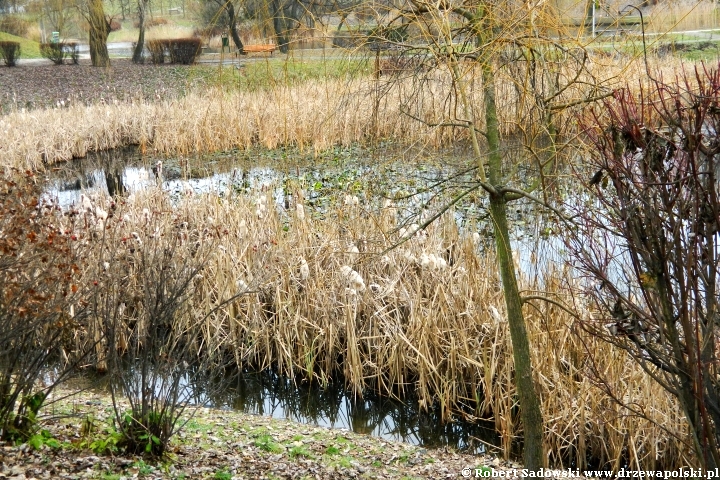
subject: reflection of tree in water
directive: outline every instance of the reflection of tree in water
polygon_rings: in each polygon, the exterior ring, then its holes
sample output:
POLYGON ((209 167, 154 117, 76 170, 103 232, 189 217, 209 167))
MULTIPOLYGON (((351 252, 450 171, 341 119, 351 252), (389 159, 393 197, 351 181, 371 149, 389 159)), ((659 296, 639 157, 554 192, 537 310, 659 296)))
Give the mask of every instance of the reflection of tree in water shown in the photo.
POLYGON ((343 384, 331 384, 324 388, 306 383, 295 384, 293 380, 273 372, 251 373, 243 372, 235 380, 222 382, 227 387, 223 389, 209 388, 213 393, 210 402, 217 407, 228 406, 244 412, 290 419, 299 422, 327 426, 334 428, 346 428, 358 433, 371 434, 380 437, 428 447, 448 446, 479 453, 486 451, 486 444, 499 445, 500 441, 490 421, 472 424, 467 422, 441 423, 441 409, 437 407, 421 413, 417 399, 408 394, 403 402, 368 393, 364 398, 355 398, 343 389, 343 384))

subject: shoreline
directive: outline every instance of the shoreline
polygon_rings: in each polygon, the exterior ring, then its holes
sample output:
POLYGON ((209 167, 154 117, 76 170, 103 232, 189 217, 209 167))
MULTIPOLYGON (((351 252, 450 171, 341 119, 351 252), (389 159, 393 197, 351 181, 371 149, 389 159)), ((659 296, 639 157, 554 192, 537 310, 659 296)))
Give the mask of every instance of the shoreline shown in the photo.
POLYGON ((3 445, 0 450, 0 477, 15 480, 37 478, 83 479, 88 478, 106 479, 137 478, 167 479, 214 478, 218 479, 285 478, 375 478, 380 479, 463 478, 463 469, 490 468, 509 472, 521 468, 519 464, 485 455, 471 455, 456 452, 448 448, 430 449, 362 434, 234 411, 197 407, 183 428, 171 440, 167 457, 159 459, 116 453, 102 455, 97 449, 112 435, 113 408, 109 394, 93 390, 78 390, 60 388, 53 391, 41 412, 39 427, 48 432, 38 449, 31 446, 32 441, 16 446, 3 445))

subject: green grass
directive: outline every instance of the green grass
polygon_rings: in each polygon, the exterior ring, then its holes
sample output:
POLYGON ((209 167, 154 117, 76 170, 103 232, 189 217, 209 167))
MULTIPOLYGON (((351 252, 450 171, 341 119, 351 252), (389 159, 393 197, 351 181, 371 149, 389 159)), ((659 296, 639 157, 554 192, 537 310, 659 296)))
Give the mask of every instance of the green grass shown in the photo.
POLYGON ((276 454, 284 452, 285 448, 281 445, 274 441, 270 435, 262 435, 254 441, 254 445, 258 448, 267 452, 276 454))
POLYGON ((0 32, 0 41, 15 41, 20 43, 21 48, 20 59, 38 58, 42 58, 40 52, 39 43, 34 41, 12 35, 4 32, 0 32))
POLYGON ((276 57, 257 61, 250 61, 243 64, 239 70, 232 65, 199 65, 187 70, 188 80, 198 79, 209 85, 229 90, 256 91, 280 86, 297 84, 312 80, 357 77, 371 74, 372 66, 366 59, 356 59, 348 60, 344 59, 310 60, 288 59, 276 57))

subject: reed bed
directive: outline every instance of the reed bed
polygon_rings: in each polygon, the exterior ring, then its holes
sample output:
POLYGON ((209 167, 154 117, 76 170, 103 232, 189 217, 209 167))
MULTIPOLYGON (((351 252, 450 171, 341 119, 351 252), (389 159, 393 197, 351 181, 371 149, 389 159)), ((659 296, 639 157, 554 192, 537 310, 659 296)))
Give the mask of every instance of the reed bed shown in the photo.
MULTIPOLYGON (((0 117, 0 153, 5 168, 38 169, 55 163, 86 156, 88 152, 137 145, 145 152, 161 155, 180 155, 261 146, 269 148, 290 145, 321 151, 335 145, 345 145, 385 139, 436 147, 461 141, 467 137, 466 129, 458 127, 428 127, 448 120, 448 113, 459 109, 451 98, 451 84, 447 75, 441 72, 408 75, 399 78, 375 80, 367 78, 318 80, 288 85, 277 83, 268 88, 250 92, 225 92, 218 90, 191 93, 182 98, 164 99, 160 96, 152 102, 138 100, 86 106, 78 104, 49 109, 26 111, 22 109, 0 117)), ((538 111, 531 98, 523 93, 523 80, 517 71, 501 70, 498 74, 498 103, 502 130, 507 134, 521 131, 528 136, 528 125, 543 124, 533 121, 538 111)), ((482 119, 481 82, 475 69, 468 67, 464 73, 464 80, 470 88, 470 102, 477 111, 476 118, 482 119)), ((598 63, 598 73, 609 86, 622 79, 620 66, 612 68, 598 63)), ((589 95, 579 87, 567 89, 559 100, 570 100, 589 95)), ((570 125, 574 114, 570 111, 555 115, 558 125, 570 125)))
POLYGON ((646 32, 662 33, 675 31, 711 29, 718 27, 718 15, 716 4, 710 1, 702 1, 698 2, 690 1, 679 1, 681 2, 653 6, 646 15, 647 21, 646 32))
MULTIPOLYGON (((194 281, 190 313, 175 320, 174 328, 197 340, 198 356, 219 352, 240 368, 272 368, 298 381, 327 382, 342 381, 359 396, 370 389, 389 396, 415 391, 422 406, 440 405, 444 418, 493 418, 507 452, 521 431, 518 424, 512 355, 500 282, 492 254, 481 253, 475 237, 459 233, 451 211, 425 231, 416 232, 416 226, 398 224, 397 207, 389 202, 380 205, 340 192, 325 211, 314 211, 305 204, 300 188, 291 192, 285 205, 274 200, 273 188, 241 192, 232 188, 219 193, 196 195, 189 189, 177 199, 157 188, 133 194, 122 204, 104 197, 86 198, 67 215, 59 216, 60 230, 95 249, 87 264, 99 263, 109 250, 134 251, 145 245, 176 245, 178 258, 194 255, 202 245, 211 247, 202 272, 194 281), (241 293, 238 298, 216 310, 222 299, 241 293)), ((673 400, 622 352, 576 329, 574 318, 551 304, 535 303, 526 307, 536 378, 542 399, 546 443, 552 465, 584 465, 587 458, 618 467, 627 463, 634 468, 674 468, 687 463, 688 451, 667 432, 685 435, 684 417, 673 400), (597 389, 597 369, 624 393, 624 401, 641 406, 653 423, 630 414, 597 389)), ((563 273, 548 273, 544 290, 563 299, 563 273)), ((104 267, 105 274, 131 275, 132 267, 110 263, 104 267)), ((524 278, 521 288, 536 290, 533 280, 524 278)), ((126 303, 130 306, 134 292, 128 287, 126 303)))

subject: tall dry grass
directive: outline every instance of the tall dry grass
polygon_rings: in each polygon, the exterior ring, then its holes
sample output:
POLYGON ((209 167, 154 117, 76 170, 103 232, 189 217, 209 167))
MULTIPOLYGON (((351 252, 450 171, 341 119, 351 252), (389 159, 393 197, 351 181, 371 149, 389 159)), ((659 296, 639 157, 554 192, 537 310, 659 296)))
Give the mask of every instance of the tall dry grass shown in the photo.
MULTIPOLYGON (((198 333, 203 349, 224 350, 240 366, 273 367, 288 375, 323 382, 341 378, 357 393, 372 387, 387 395, 412 388, 425 406, 440 404, 447 419, 461 410, 467 417, 492 415, 507 450, 519 432, 510 346, 499 279, 491 254, 480 255, 472 240, 461 236, 451 216, 392 250, 384 251, 401 239, 395 209, 339 200, 326 212, 278 209, 266 191, 246 196, 229 191, 224 197, 188 195, 175 204, 163 192, 152 190, 133 195, 101 224, 94 208, 62 221, 61 231, 70 232, 89 243, 106 234, 110 245, 128 249, 135 242, 159 242, 178 234, 191 241, 217 241, 217 251, 196 283, 192 306, 198 313, 175 327, 198 333), (197 324, 195 319, 204 317, 230 288, 244 292, 242 298, 197 324), (315 218, 321 214, 332 222, 315 218)), ((380 85, 369 79, 319 81, 252 92, 192 94, 180 99, 17 112, 0 118, 6 141, 0 148, 6 166, 37 168, 95 151, 137 143, 141 150, 170 155, 263 145, 270 148, 291 144, 310 149, 385 138, 440 146, 463 138, 463 129, 431 128, 407 117, 408 99, 414 99, 412 114, 431 124, 443 119, 448 107, 448 84, 436 77, 419 92, 411 80, 388 85, 382 97, 373 96, 380 85)), ((618 466, 627 461, 633 467, 675 467, 685 463, 689 451, 667 431, 685 436, 684 419, 673 400, 618 350, 575 330, 572 316, 542 302, 525 307, 546 428, 545 440, 553 461, 584 464, 587 455, 618 466), (625 390, 625 401, 639 405, 655 423, 627 413, 597 388, 598 371, 625 390)), ((508 79, 501 87, 499 103, 505 132, 513 131, 526 113, 516 100, 518 79, 508 79)), ((601 73, 619 83, 623 69, 617 65, 601 73)), ((549 291, 562 297, 561 274, 549 291)), ((528 278, 522 288, 538 288, 528 278)), ((95 202, 108 211, 106 198, 95 202)), ((303 205, 301 192, 295 191, 295 199, 303 205)))
POLYGON ((668 2, 660 3, 650 8, 646 15, 647 22, 646 31, 656 33, 663 33, 675 31, 711 29, 718 27, 718 22, 719 18, 715 2, 709 1, 682 1, 678 2, 668 2))
MULTIPOLYGON (((95 198, 88 207, 78 206, 76 215, 59 217, 60 230, 88 244, 97 243, 98 256, 107 247, 132 252, 144 243, 166 242, 179 236, 185 243, 178 254, 192 254, 196 245, 212 242, 215 250, 193 284, 192 314, 176 320, 174 327, 197 339, 198 353, 222 351, 241 368, 273 368, 297 380, 324 382, 344 380, 350 389, 360 394, 371 389, 390 395, 414 390, 423 406, 440 404, 444 417, 492 417, 508 451, 519 430, 511 346, 499 278, 492 255, 479 252, 477 240, 459 233, 451 211, 423 233, 399 224, 395 205, 374 205, 340 193, 324 212, 312 211, 296 189, 287 210, 275 203, 268 189, 243 194, 230 190, 217 194, 195 195, 189 191, 176 201, 157 188, 130 195, 105 221, 101 211, 110 211, 111 199, 95 198), (244 293, 239 299, 206 317, 228 294, 244 293), (386 250, 401 240, 404 233, 406 241, 393 250, 386 250)), ((525 306, 537 382, 542 399, 546 443, 552 464, 583 466, 588 457, 618 467, 627 463, 634 468, 673 468, 686 463, 687 449, 666 432, 685 435, 684 417, 673 400, 634 363, 616 349, 575 329, 575 319, 554 305, 534 302, 525 306), (627 413, 597 388, 597 367, 623 392, 623 400, 640 406, 656 424, 627 413)), ((545 290, 563 299, 562 272, 547 272, 545 290)), ((106 273, 129 276, 126 269, 107 264, 106 273)), ((521 289, 538 289, 531 279, 522 279, 521 289)), ((128 290, 127 307, 135 301, 128 290)))
MULTIPOLYGON (((0 148, 0 156, 5 167, 37 169, 54 163, 85 156, 88 152, 116 148, 128 145, 140 145, 141 151, 164 155, 188 154, 260 146, 274 148, 285 145, 320 150, 336 145, 387 139, 436 147, 463 140, 467 134, 463 127, 432 126, 454 119, 458 106, 451 96, 452 86, 447 75, 442 72, 431 73, 410 71, 400 79, 378 80, 363 78, 311 81, 288 85, 275 82, 266 89, 249 92, 225 92, 217 90, 191 93, 182 98, 164 99, 160 96, 152 103, 140 100, 87 106, 76 104, 67 107, 28 111, 22 109, 0 117, 0 134, 4 135, 0 148)), ((525 94, 515 72, 507 69, 498 71, 498 100, 502 130, 507 133, 526 131, 528 118, 534 118, 533 97, 525 94)), ((607 88, 623 83, 623 70, 637 63, 630 61, 623 65, 611 58, 608 64, 597 63, 596 81, 604 82, 607 88)), ((482 112, 482 84, 475 69, 468 67, 465 73, 471 90, 469 98, 477 112, 482 112)), ((589 96, 585 83, 568 89, 561 98, 569 101, 589 96)), ((559 124, 571 124, 572 112, 556 114, 559 124)))

